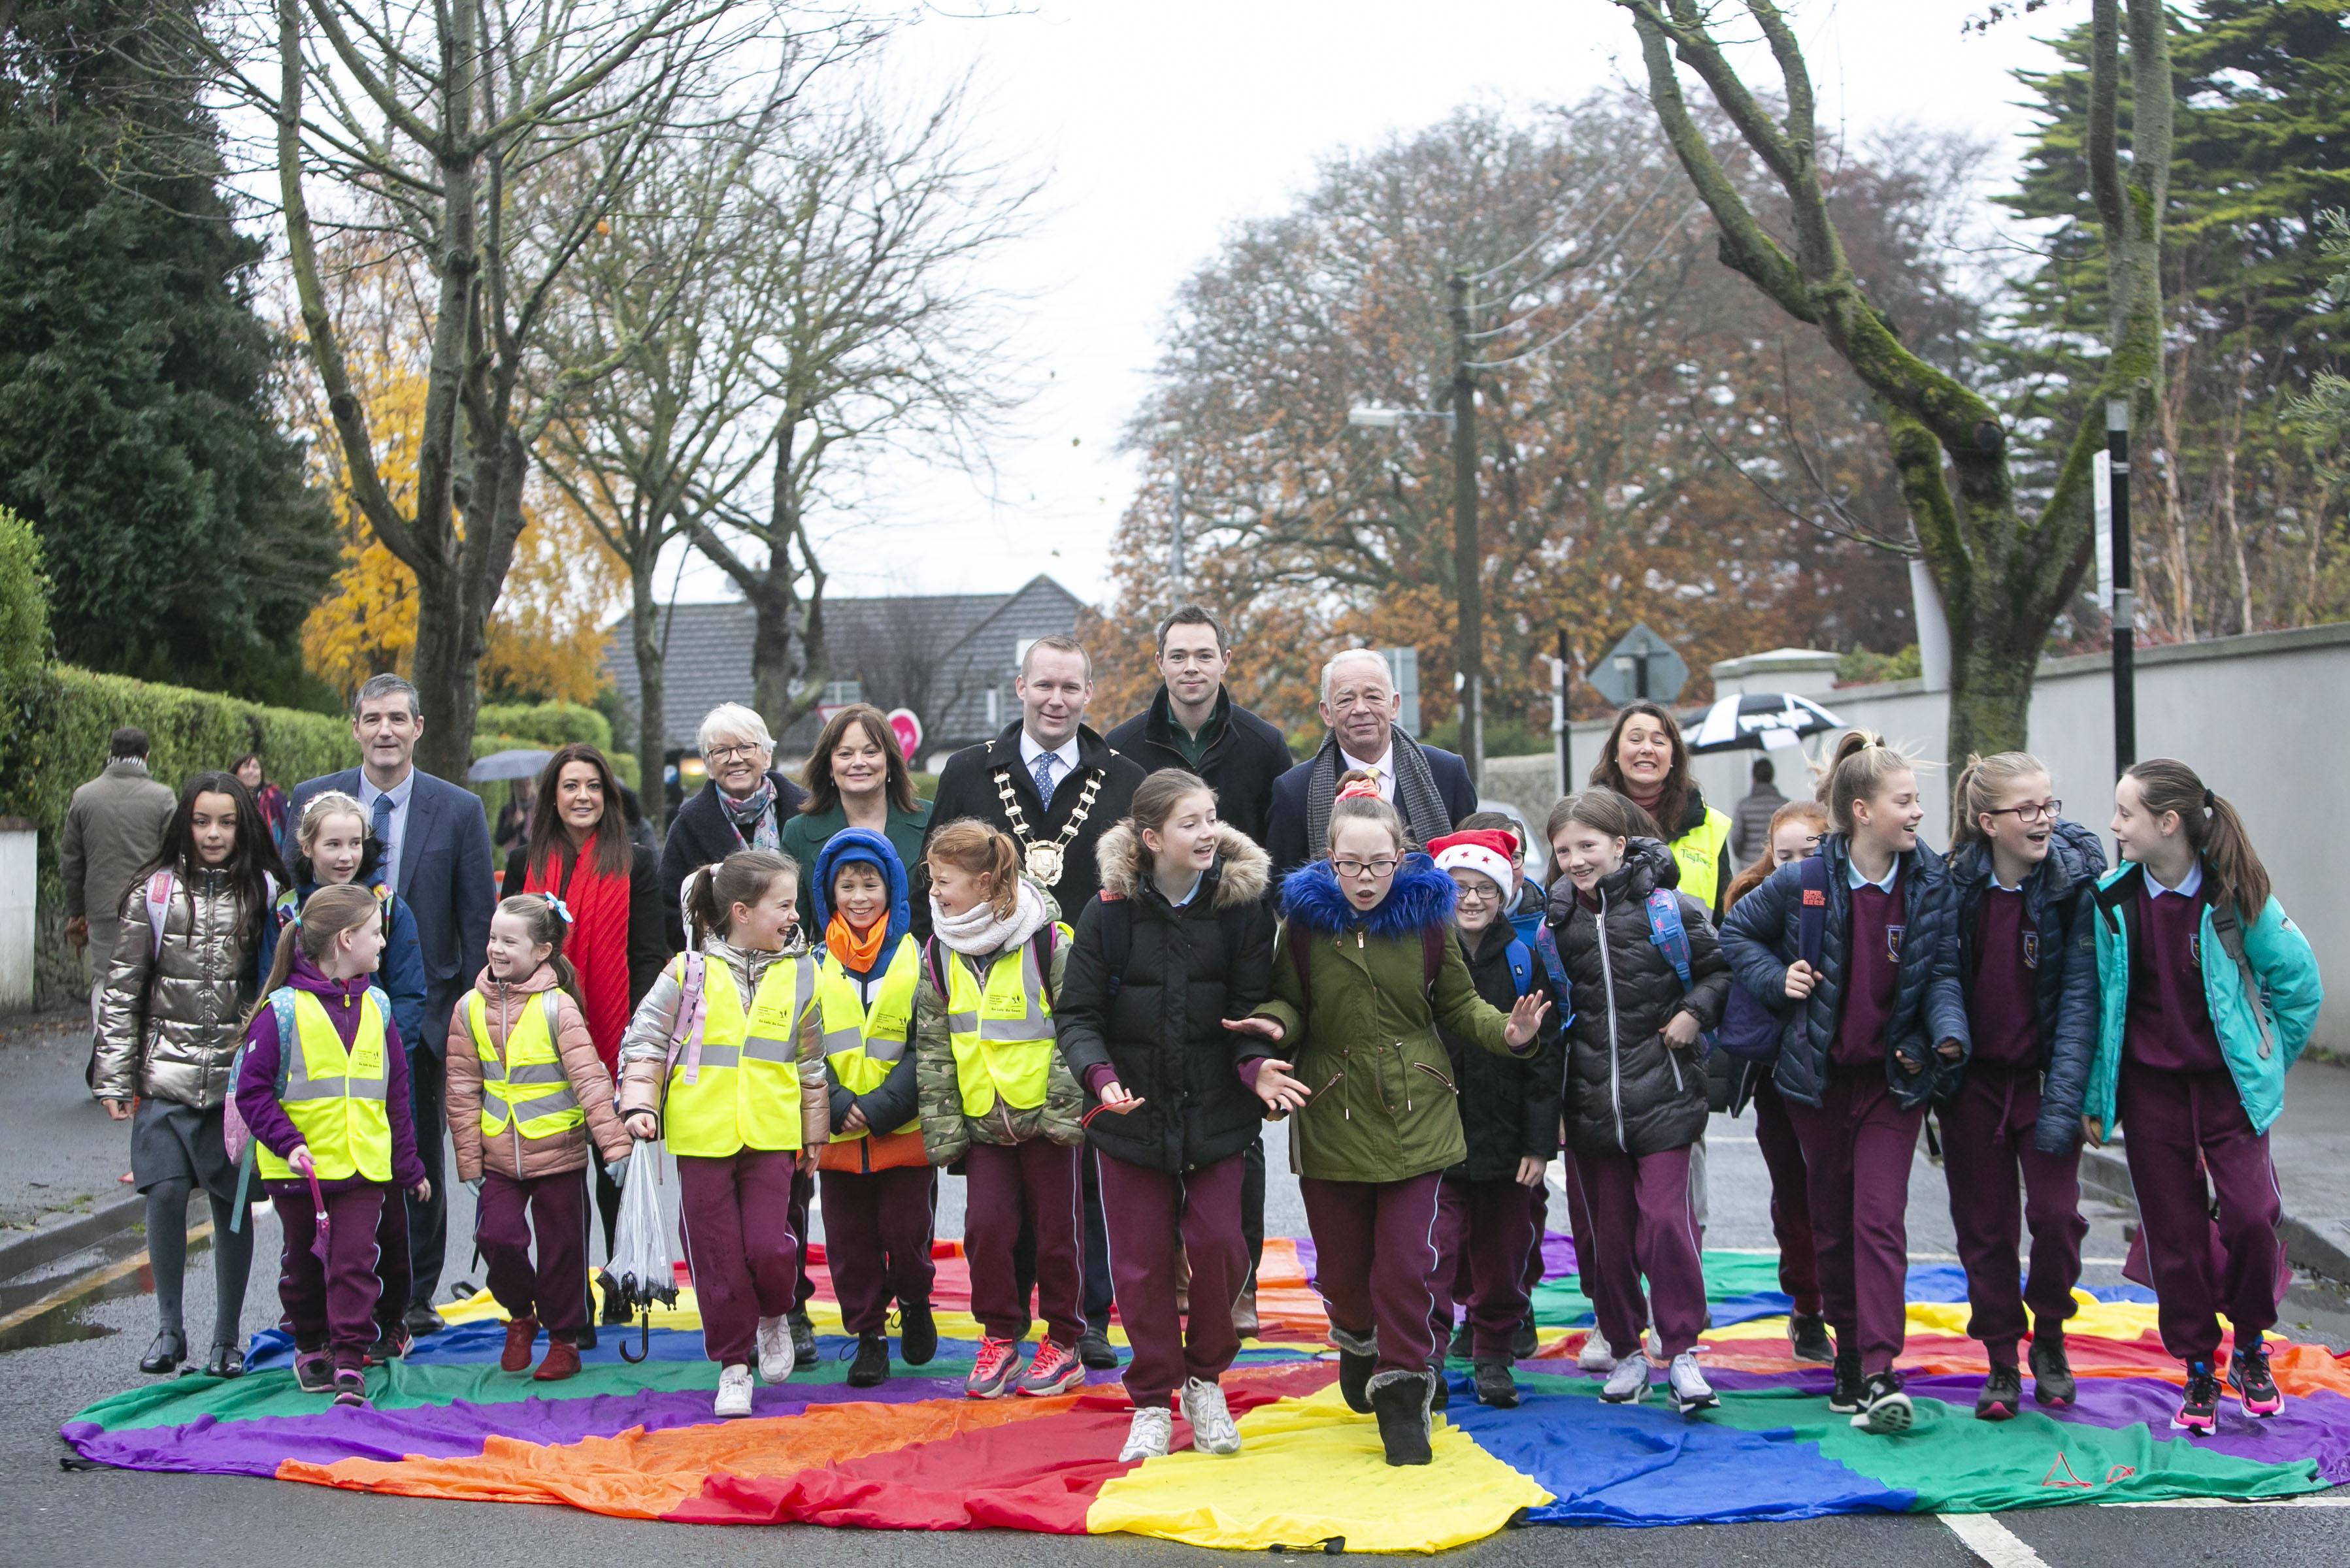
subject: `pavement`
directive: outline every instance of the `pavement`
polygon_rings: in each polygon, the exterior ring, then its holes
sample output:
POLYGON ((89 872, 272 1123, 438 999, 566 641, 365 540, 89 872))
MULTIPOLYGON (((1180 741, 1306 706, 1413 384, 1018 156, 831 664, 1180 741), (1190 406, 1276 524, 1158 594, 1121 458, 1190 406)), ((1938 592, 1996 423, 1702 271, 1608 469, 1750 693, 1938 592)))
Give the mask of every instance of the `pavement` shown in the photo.
MULTIPOLYGON (((134 1224, 0 1282, 0 1564, 26 1568, 53 1564, 297 1563, 307 1568, 389 1568, 391 1563, 488 1561, 507 1568, 639 1556, 675 1568, 789 1561, 809 1568, 1011 1568, 1209 1563, 1199 1549, 1128 1537, 1061 1538, 992 1532, 943 1535, 780 1528, 697 1528, 602 1518, 568 1510, 402 1499, 250 1480, 64 1469, 57 1428, 82 1406, 139 1381, 134 1363, 153 1333, 140 1231, 134 1224)), ((2291 1503, 2126 1507, 2077 1505, 1973 1518, 1854 1516, 1800 1522, 1645 1530, 1544 1528, 1512 1531, 1445 1556, 1481 1568, 1875 1562, 2023 1568, 2210 1561, 2253 1567, 2350 1562, 2350 1487, 2291 1503)), ((75 1019, 0 1024, 0 1207, 21 1243, 119 1198, 128 1136, 87 1104, 75 1019)), ((2297 1066, 2275 1149, 2281 1181, 2296 1220, 2318 1237, 2344 1238, 2350 1210, 2350 1068, 2297 1066)), ((1710 1247, 1769 1250, 1768 1184, 1749 1120, 1716 1116, 1711 1131, 1710 1247)), ((2350 1299, 2328 1282, 2301 1272, 2279 1326, 2297 1338, 2350 1349, 2350 1299)), ((1920 1149, 1912 1177, 1908 1225, 1914 1262, 1951 1262, 1954 1245, 1941 1173, 1920 1149)), ((2133 1212, 2106 1194, 2090 1192, 2085 1279, 2117 1283, 2133 1212)), ((1269 1231, 1303 1234, 1302 1208, 1279 1131, 1270 1135, 1269 1231)), ((256 1269, 244 1310, 247 1334, 266 1323, 278 1235, 273 1215, 257 1210, 256 1269)), ((211 1251, 193 1249, 186 1289, 192 1322, 209 1309, 211 1251)), ((949 1179, 941 1191, 941 1234, 960 1235, 962 1184, 949 1179)), ((471 1198, 458 1188, 452 1235, 470 1234, 471 1198)), ((448 1277, 463 1275, 469 1250, 459 1245, 448 1277)))

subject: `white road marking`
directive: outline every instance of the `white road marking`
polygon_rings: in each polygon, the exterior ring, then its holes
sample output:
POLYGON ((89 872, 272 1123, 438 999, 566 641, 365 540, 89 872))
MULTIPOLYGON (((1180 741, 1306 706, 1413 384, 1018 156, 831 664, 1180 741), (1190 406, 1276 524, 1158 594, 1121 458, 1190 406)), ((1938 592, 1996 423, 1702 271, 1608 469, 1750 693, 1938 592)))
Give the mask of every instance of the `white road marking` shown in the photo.
POLYGON ((2048 1568, 2043 1559, 2031 1547, 1994 1518, 1984 1514, 1952 1513, 1938 1515, 1945 1525, 1975 1556, 1991 1568, 2048 1568))

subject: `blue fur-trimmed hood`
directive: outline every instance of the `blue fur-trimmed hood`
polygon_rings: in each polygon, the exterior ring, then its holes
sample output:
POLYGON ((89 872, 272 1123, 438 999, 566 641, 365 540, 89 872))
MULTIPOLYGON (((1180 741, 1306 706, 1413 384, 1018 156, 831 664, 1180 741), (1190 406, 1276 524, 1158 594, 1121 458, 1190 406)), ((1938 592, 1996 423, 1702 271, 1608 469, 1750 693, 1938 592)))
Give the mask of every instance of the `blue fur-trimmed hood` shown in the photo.
POLYGON ((1282 882, 1281 903, 1283 915, 1318 933, 1336 934, 1358 929, 1381 937, 1403 937, 1451 919, 1458 891, 1450 875, 1437 869, 1430 857, 1416 852, 1408 856, 1397 871, 1386 899, 1367 913, 1357 914, 1341 889, 1328 859, 1317 859, 1286 876, 1282 882))

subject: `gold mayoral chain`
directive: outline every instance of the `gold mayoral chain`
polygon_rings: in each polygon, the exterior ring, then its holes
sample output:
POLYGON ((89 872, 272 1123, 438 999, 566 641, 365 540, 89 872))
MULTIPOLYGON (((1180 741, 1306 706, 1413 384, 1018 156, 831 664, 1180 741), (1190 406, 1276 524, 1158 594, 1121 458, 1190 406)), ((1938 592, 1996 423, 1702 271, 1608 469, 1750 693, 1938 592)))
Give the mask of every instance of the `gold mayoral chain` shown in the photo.
POLYGON ((1024 809, 1014 796, 1009 768, 999 768, 993 775, 1015 839, 1022 846, 1026 875, 1048 889, 1055 885, 1064 872, 1066 853, 1087 819, 1106 774, 1106 769, 1092 769, 1077 804, 1055 842, 1035 842, 1025 821, 1024 809))

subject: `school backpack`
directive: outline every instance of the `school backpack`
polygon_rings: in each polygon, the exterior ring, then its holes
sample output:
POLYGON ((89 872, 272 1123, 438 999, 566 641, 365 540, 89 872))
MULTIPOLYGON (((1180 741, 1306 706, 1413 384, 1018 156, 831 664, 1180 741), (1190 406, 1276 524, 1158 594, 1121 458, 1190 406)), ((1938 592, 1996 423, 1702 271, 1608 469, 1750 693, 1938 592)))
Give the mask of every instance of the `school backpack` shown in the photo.
MULTIPOLYGON (((1105 888, 1097 896, 1101 906, 1097 914, 1108 983, 1105 1002, 1114 1001, 1121 988, 1124 970, 1130 961, 1134 922, 1132 903, 1120 895, 1105 888)), ((1248 906, 1236 905, 1217 913, 1227 956, 1237 954, 1245 940, 1248 906)))
MULTIPOLYGON (((1693 982, 1690 950, 1676 892, 1670 888, 1653 888, 1645 899, 1645 911, 1649 929, 1649 941, 1668 959, 1686 995, 1693 982)), ((1700 1060, 1711 1054, 1718 1043, 1715 1033, 1701 1033, 1700 1060)))
MULTIPOLYGON (((1784 1019, 1733 981, 1716 1043, 1729 1055, 1742 1061, 1765 1063, 1774 1058, 1780 1049, 1784 1019)), ((1826 862, 1816 855, 1797 862, 1801 900, 1798 927, 1798 958, 1816 971, 1822 967, 1827 897, 1826 862)))

